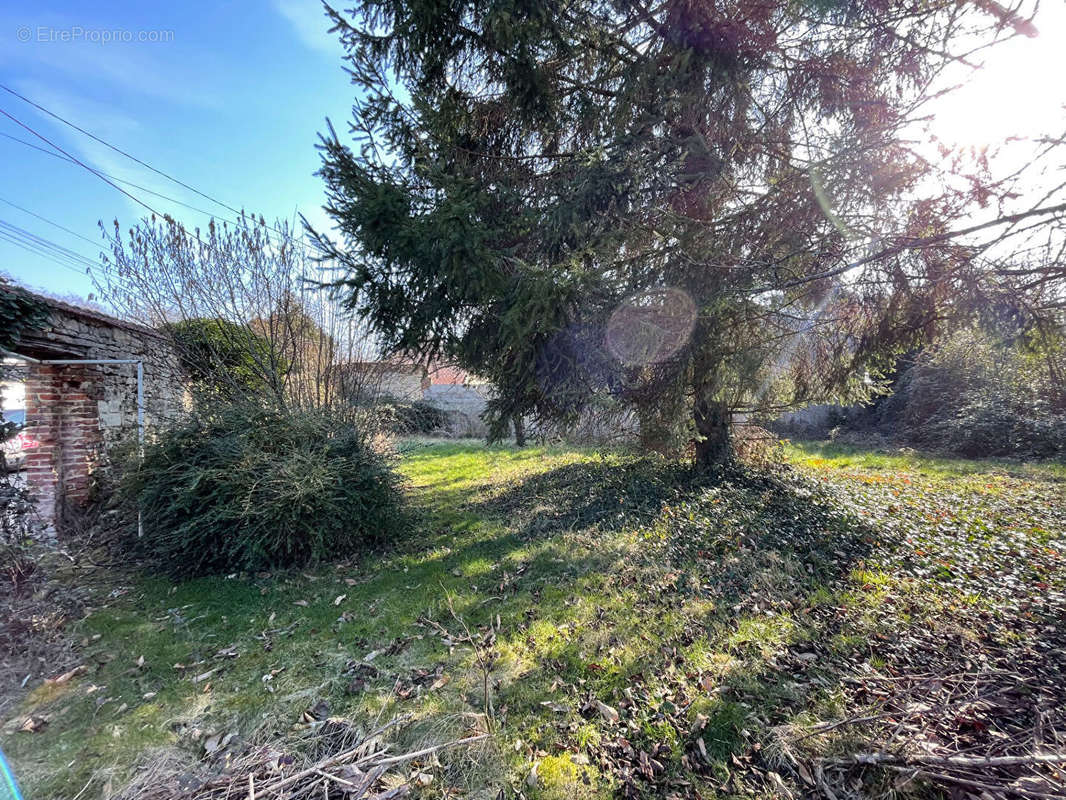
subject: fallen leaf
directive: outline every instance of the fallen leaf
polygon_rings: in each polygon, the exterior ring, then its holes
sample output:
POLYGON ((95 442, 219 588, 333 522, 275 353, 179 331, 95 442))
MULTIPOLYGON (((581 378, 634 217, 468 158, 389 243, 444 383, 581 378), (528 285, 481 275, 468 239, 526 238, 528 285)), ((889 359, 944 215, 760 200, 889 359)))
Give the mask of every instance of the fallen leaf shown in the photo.
POLYGON ((45 680, 45 684, 57 685, 61 685, 67 682, 73 678, 86 672, 87 672, 87 667, 83 665, 75 667, 67 672, 60 675, 55 678, 45 680))
POLYGON ((28 716, 23 722, 19 728, 19 732, 38 732, 42 730, 48 725, 48 721, 44 717, 36 716, 28 716))
POLYGON ((603 718, 608 721, 613 723, 619 721, 619 712, 614 708, 597 699, 595 702, 596 707, 603 718))

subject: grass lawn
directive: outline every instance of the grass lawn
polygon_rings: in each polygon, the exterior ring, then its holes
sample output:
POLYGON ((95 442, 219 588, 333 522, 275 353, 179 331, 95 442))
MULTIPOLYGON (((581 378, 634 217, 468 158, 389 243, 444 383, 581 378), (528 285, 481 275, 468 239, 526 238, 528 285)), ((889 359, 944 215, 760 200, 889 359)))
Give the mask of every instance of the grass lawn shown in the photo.
POLYGON ((297 741, 312 711, 368 722, 410 712, 414 720, 396 734, 396 748, 441 741, 482 729, 496 733, 488 744, 425 764, 420 796, 496 798, 499 790, 531 798, 800 796, 818 783, 839 783, 871 797, 886 789, 932 797, 934 780, 844 763, 851 754, 895 744, 929 749, 955 737, 960 748, 980 748, 993 731, 1010 738, 1036 714, 1051 725, 1066 703, 1066 468, 1054 466, 944 460, 819 445, 789 445, 791 469, 697 477, 678 467, 587 450, 491 448, 472 443, 410 442, 399 462, 424 517, 418 536, 385 555, 293 573, 201 579, 179 584, 129 573, 91 577, 92 611, 73 627, 84 672, 60 683, 37 682, 0 731, 3 746, 29 799, 107 796, 148 765, 199 758, 233 732, 231 741, 297 741), (951 705, 973 686, 1023 695, 1008 711, 951 705), (37 731, 18 732, 28 718, 37 731))

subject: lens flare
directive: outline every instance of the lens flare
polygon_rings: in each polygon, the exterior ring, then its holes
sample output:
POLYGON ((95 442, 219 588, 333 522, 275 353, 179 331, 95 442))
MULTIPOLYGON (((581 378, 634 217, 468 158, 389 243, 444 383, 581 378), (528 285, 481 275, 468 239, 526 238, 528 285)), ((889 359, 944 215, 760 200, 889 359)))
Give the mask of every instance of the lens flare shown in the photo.
POLYGON ((809 170, 809 177, 816 200, 825 216, 847 241, 856 238, 855 234, 834 210, 834 204, 830 196, 819 168, 815 166, 809 170))
POLYGON ((638 366, 661 362, 676 354, 689 340, 697 315, 695 303, 686 291, 676 288, 662 287, 642 291, 626 299, 612 314, 608 322, 606 333, 607 348, 616 359, 627 366, 638 366))

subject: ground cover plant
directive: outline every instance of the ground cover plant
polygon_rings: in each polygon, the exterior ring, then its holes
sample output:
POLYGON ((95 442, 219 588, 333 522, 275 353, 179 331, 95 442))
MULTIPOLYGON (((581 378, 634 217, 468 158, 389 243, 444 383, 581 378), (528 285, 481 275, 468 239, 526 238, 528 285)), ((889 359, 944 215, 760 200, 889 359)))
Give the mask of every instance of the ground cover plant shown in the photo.
POLYGON ((590 450, 489 448, 476 443, 406 443, 401 465, 423 514, 418 535, 391 552, 303 570, 200 578, 179 583, 133 574, 89 577, 92 612, 76 626, 78 671, 29 681, 26 700, 6 715, 2 742, 31 797, 100 797, 166 762, 187 770, 196 759, 221 772, 235 752, 266 742, 283 752, 331 716, 372 722, 408 712, 414 716, 389 742, 397 752, 488 731, 490 739, 413 763, 405 774, 420 797, 524 798, 894 796, 1063 796, 1062 763, 1033 753, 1063 753, 1066 669, 1066 471, 1058 466, 923 458, 916 454, 809 445, 788 448, 789 468, 695 474, 664 462, 590 450))

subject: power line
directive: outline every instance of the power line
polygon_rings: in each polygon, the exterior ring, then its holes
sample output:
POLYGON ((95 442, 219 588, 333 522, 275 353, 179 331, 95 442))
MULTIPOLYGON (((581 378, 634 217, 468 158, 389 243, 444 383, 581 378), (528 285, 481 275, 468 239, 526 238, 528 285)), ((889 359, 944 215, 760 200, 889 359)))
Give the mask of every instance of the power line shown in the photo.
MULTIPOLYGON (((0 239, 51 261, 57 265, 83 275, 87 275, 95 281, 92 270, 98 270, 114 278, 114 273, 104 264, 95 261, 91 258, 47 238, 33 233, 0 218, 0 239)), ((81 238, 78 234, 30 211, 9 203, 22 210, 81 238)), ((126 280, 118 279, 117 283, 126 287, 126 280)))
POLYGON ((43 258, 52 262, 58 266, 84 276, 86 272, 60 260, 59 259, 16 238, 0 230, 0 240, 20 248, 39 257, 43 258))
POLYGON ((100 243, 92 240, 70 229, 19 205, 1 197, 0 202, 5 204, 36 218, 50 225, 86 242, 95 247, 100 247, 100 243))
MULTIPOLYGON (((211 219, 218 218, 238 225, 242 224, 240 220, 229 218, 187 203, 183 201, 99 169, 94 166, 93 171, 110 179, 197 212, 211 219)), ((64 162, 78 166, 78 162, 73 159, 2 131, 0 131, 0 136, 54 158, 64 162)), ((321 250, 315 243, 310 243, 304 238, 295 238, 290 234, 285 233, 275 226, 269 226, 271 230, 283 236, 286 240, 298 245, 306 252, 310 247, 314 255, 321 254, 321 250)), ((270 235, 266 234, 269 241, 274 242, 270 235)))
POLYGON ((202 245, 207 246, 207 243, 203 241, 195 231, 191 232, 184 225, 170 217, 157 211, 142 200, 122 188, 98 171, 81 161, 29 126, 19 120, 4 109, 0 108, 0 114, 10 119, 23 128, 51 146, 70 160, 98 177, 103 181, 148 210, 155 216, 172 221, 180 227, 186 234, 191 236, 202 245))
MULTIPOLYGON (((95 282, 94 269, 105 273, 120 286, 127 290, 131 289, 125 279, 117 278, 108 266, 45 237, 33 233, 0 218, 0 239, 52 262, 59 266, 77 273, 83 276, 87 275, 95 282)), ((82 239, 92 242, 79 234, 15 204, 0 198, 0 202, 4 202, 82 239)))
MULTIPOLYGON (((245 212, 234 207, 145 162, 123 149, 107 141, 5 85, 0 84, 0 88, 53 118, 155 173, 220 206, 227 209, 242 218, 246 216, 245 212)), ((321 255, 323 250, 315 243, 310 243, 303 239, 298 239, 274 226, 267 226, 287 240, 299 245, 306 251, 310 247, 314 253, 321 255)), ((167 198, 182 205, 212 216, 210 213, 169 198, 167 198)))
POLYGON ((16 226, 0 221, 0 239, 46 259, 62 267, 83 275, 88 274, 90 269, 95 265, 90 260, 79 254, 67 255, 61 251, 65 248, 21 229, 16 226))
POLYGON ((0 88, 66 125, 89 137, 95 141, 132 160, 149 170, 173 182, 202 197, 223 207, 240 216, 242 212, 163 171, 154 167, 126 151, 112 144, 19 93, 5 85, 0 84, 0 88))
MULTIPOLYGON (((213 212, 191 205, 180 200, 94 167, 97 172, 115 181, 184 207, 212 218, 219 216, 213 212)), ((62 155, 22 139, 0 131, 0 136, 38 151, 44 154, 65 162, 77 165, 73 160, 62 155)), ((230 218, 221 217, 225 220, 230 218)))
POLYGON ((162 217, 166 216, 156 211, 149 205, 125 190, 91 167, 82 162, 41 134, 0 107, 0 113, 51 146, 56 150, 66 156, 72 161, 98 177, 103 181, 148 210, 153 214, 162 217))
POLYGON ((20 248, 37 256, 46 259, 63 268, 76 272, 80 275, 87 274, 82 270, 77 268, 51 254, 42 248, 37 247, 32 244, 19 239, 19 238, 0 230, 0 240, 20 248))
POLYGON ((22 238, 37 246, 42 247, 76 265, 83 265, 91 268, 98 266, 92 259, 42 236, 33 233, 0 218, 0 228, 5 229, 8 233, 22 238))

